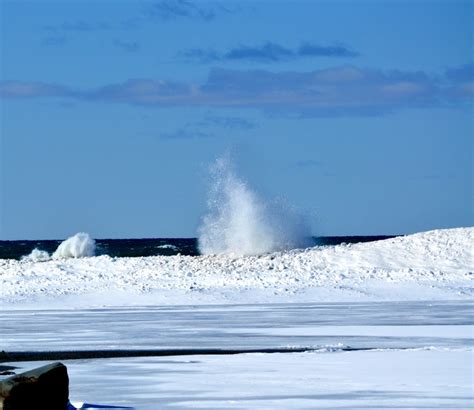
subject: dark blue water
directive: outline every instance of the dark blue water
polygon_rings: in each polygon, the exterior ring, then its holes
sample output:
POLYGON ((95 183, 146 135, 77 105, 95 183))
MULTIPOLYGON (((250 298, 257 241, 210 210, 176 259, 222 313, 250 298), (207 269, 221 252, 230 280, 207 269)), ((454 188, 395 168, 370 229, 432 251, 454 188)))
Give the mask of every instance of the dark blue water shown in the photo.
MULTIPOLYGON (((164 255, 175 255, 177 254, 194 256, 199 255, 196 238, 151 238, 147 239, 96 239, 96 255, 109 255, 113 257, 131 257, 164 255)), ((46 251, 51 254, 55 251, 62 240, 18 240, 16 241, 0 241, 0 259, 19 259, 23 256, 27 255, 35 248, 46 251)), ((366 242, 390 238, 392 236, 342 236, 338 237, 314 237, 314 244, 320 246, 335 245, 343 243, 351 243, 366 242)))

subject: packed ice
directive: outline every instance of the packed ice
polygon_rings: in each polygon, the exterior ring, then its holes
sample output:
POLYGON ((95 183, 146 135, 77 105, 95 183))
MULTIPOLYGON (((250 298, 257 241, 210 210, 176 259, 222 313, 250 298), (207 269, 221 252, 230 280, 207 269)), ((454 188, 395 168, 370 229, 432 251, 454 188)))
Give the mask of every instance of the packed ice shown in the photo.
MULTIPOLYGON (((352 300, 415 300, 472 298, 472 283, 474 268, 472 247, 474 228, 456 228, 432 231, 368 243, 322 246, 256 255, 241 256, 234 254, 191 256, 176 255, 127 258, 116 258, 105 255, 76 258, 26 258, 22 260, 0 260, 0 304, 7 305, 61 301, 58 296, 80 299, 82 304, 141 304, 232 303, 252 303, 281 301, 292 302, 315 300, 323 301, 352 300)), ((73 250, 62 249, 60 255, 76 255, 73 250)))

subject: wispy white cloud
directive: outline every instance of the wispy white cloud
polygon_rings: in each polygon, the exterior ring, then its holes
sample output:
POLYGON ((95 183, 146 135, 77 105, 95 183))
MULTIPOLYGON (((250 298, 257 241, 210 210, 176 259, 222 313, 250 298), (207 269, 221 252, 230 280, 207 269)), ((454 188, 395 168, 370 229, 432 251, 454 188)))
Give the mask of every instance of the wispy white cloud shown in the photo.
POLYGON ((253 122, 241 117, 223 116, 208 116, 198 123, 198 124, 202 126, 216 126, 233 130, 247 130, 255 128, 257 125, 253 122))
POLYGON ((224 52, 220 52, 212 49, 203 49, 197 48, 188 50, 180 54, 185 58, 201 62, 232 61, 265 62, 275 62, 303 58, 331 57, 342 58, 347 58, 358 57, 358 53, 341 44, 333 45, 321 45, 309 43, 304 43, 296 48, 290 48, 272 42, 268 42, 257 46, 242 46, 236 47, 224 52))
POLYGON ((203 84, 197 84, 149 79, 131 79, 122 83, 110 84, 91 90, 81 91, 58 85, 33 82, 5 82, 0 84, 0 95, 6 98, 67 97, 84 101, 93 101, 107 103, 119 103, 148 106, 199 106, 237 108, 254 108, 270 114, 317 117, 322 116, 354 116, 381 115, 402 109, 441 106, 461 107, 473 100, 474 94, 473 79, 463 71, 452 71, 439 75, 429 75, 423 72, 412 72, 396 70, 386 71, 375 69, 358 68, 353 66, 342 66, 306 72, 285 71, 277 72, 262 70, 238 70, 216 69, 211 70, 207 79, 203 84))
POLYGON ((454 67, 446 70, 445 75, 449 82, 448 89, 449 94, 454 98, 463 99, 471 99, 474 95, 474 63, 470 63, 459 67, 454 67))
MULTIPOLYGON (((186 0, 159 0, 155 1, 138 2, 135 11, 125 18, 114 19, 109 16, 92 19, 78 18, 73 18, 44 26, 40 44, 47 46, 65 44, 68 36, 76 36, 99 32, 120 32, 138 29, 146 25, 152 25, 158 22, 171 22, 185 19, 206 22, 214 21, 218 17, 242 12, 243 7, 224 1, 211 1, 201 2, 186 0)), ((134 42, 127 42, 118 40, 113 43, 126 51, 133 52, 138 51, 139 45, 134 42)))
POLYGON ((194 86, 184 83, 160 80, 146 79, 131 79, 122 83, 106 85, 98 88, 94 90, 83 93, 82 98, 90 100, 109 102, 117 102, 144 105, 166 105, 185 104, 187 101, 192 102, 194 86))
POLYGON ((174 131, 162 133, 158 136, 162 139, 171 139, 175 140, 182 139, 193 139, 212 138, 216 135, 211 131, 217 128, 223 128, 232 131, 246 131, 255 128, 256 124, 241 117, 207 115, 201 120, 188 122, 178 129, 174 131))
POLYGON ((155 1, 145 6, 143 12, 145 16, 149 18, 162 20, 166 21, 180 19, 187 19, 207 21, 213 20, 220 15, 227 14, 232 14, 239 11, 240 8, 232 6, 222 1, 218 2, 201 2, 185 0, 162 0, 158 1, 155 1))
POLYGON ((0 84, 0 97, 5 98, 33 98, 56 97, 72 97, 75 93, 68 88, 60 85, 29 81, 2 81, 0 84))

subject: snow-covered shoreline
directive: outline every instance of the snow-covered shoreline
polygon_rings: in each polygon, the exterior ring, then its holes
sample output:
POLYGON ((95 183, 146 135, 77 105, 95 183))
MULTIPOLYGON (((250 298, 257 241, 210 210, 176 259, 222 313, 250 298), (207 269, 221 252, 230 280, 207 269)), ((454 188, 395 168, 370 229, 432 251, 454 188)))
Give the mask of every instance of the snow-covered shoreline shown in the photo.
POLYGON ((416 300, 473 298, 472 280, 474 276, 473 248, 474 228, 456 228, 425 232, 376 242, 311 248, 256 256, 213 255, 197 256, 162 256, 127 258, 114 258, 107 256, 48 260, 43 262, 7 260, 0 260, 0 303, 2 307, 15 308, 59 306, 80 306, 166 304, 288 302, 362 300, 416 300))

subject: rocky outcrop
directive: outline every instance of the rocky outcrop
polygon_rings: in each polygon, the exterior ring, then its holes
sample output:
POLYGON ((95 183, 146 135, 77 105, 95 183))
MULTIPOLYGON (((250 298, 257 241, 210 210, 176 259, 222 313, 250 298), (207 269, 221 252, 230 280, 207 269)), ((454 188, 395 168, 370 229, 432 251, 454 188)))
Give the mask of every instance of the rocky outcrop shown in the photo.
POLYGON ((0 410, 16 410, 37 409, 60 410, 66 410, 68 405, 69 387, 69 380, 66 366, 61 363, 57 362, 44 366, 35 369, 3 379, 0 383, 0 410))

